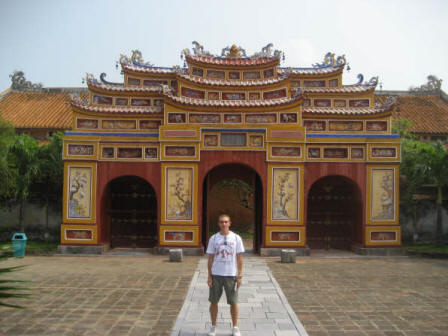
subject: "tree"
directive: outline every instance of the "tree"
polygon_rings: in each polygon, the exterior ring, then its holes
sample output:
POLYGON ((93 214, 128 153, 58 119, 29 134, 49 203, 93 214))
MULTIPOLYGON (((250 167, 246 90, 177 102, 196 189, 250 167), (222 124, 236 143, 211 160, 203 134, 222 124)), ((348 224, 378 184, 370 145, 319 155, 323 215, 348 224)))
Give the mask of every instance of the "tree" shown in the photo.
POLYGON ((9 123, 0 117, 0 186, 1 184, 0 193, 0 205, 4 205, 8 204, 10 199, 14 198, 15 192, 15 182, 14 184, 15 177, 14 175, 15 171, 10 167, 8 159, 8 155, 10 148, 11 144, 13 143, 16 136, 14 127, 9 123))
POLYGON ((36 140, 25 134, 21 134, 15 138, 15 141, 11 144, 8 157, 11 166, 15 172, 15 199, 19 204, 19 224, 21 232, 25 232, 23 217, 24 202, 28 198, 30 187, 37 174, 39 173, 39 146, 37 140, 36 140))

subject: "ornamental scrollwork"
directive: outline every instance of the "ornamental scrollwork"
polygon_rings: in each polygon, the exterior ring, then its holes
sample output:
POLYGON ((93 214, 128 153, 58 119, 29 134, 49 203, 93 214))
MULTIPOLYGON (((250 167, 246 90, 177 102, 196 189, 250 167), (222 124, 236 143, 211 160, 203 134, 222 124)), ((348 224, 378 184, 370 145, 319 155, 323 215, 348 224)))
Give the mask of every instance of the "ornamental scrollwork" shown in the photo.
POLYGON ((251 59, 266 58, 274 57, 277 58, 284 58, 284 52, 279 50, 274 50, 273 52, 273 43, 270 43, 263 47, 261 51, 254 54, 250 57, 251 59))
POLYGON ((23 71, 19 71, 15 70, 11 75, 8 76, 11 78, 11 89, 16 90, 39 91, 43 89, 43 87, 42 83, 30 83, 32 82, 26 80, 25 75, 23 71))
POLYGON ((241 47, 242 46, 237 46, 234 44, 231 46, 227 46, 227 47, 222 49, 221 56, 224 57, 236 58, 247 57, 246 50, 241 47))
POLYGON ((132 50, 132 54, 131 57, 125 56, 127 55, 120 54, 119 62, 122 64, 132 65, 132 64, 145 66, 150 67, 154 66, 153 64, 149 62, 145 62, 142 57, 142 52, 138 50, 132 50))
POLYGON ((121 83, 111 82, 110 82, 105 79, 107 75, 107 74, 103 72, 103 73, 100 74, 100 79, 103 84, 112 85, 122 85, 121 83))
POLYGON ((412 87, 408 90, 412 93, 417 94, 422 94, 435 93, 440 92, 442 83, 442 79, 439 79, 437 76, 433 75, 429 75, 427 78, 428 82, 418 87, 412 87))
POLYGON ((341 55, 336 58, 334 53, 328 52, 324 57, 324 59, 322 63, 317 63, 313 64, 313 67, 316 68, 337 67, 343 66, 346 64, 346 60, 345 55, 341 55))

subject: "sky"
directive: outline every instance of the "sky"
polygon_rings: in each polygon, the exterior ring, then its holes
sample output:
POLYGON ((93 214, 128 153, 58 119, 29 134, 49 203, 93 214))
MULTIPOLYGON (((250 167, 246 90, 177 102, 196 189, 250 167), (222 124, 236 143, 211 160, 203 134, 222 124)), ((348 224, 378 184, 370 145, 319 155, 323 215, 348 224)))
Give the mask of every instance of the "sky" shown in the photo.
POLYGON ((183 65, 180 55, 182 49, 191 47, 191 41, 199 41, 211 53, 220 54, 222 48, 235 44, 244 48, 250 56, 269 43, 274 43, 274 49, 282 50, 286 57, 281 66, 308 67, 320 61, 329 50, 337 55, 345 55, 351 70, 344 73, 344 84, 355 84, 357 73, 363 73, 365 81, 377 75, 383 90, 406 90, 426 83, 428 75, 433 74, 444 80, 441 88, 448 93, 448 0, 317 0, 311 1, 253 0, 157 0, 0 0, 0 93, 11 85, 9 76, 15 69, 24 71, 27 79, 34 83, 40 82, 47 87, 80 87, 87 72, 99 77, 100 73, 105 72, 109 81, 122 82, 122 76, 115 66, 120 54, 131 55, 132 50, 137 49, 142 52, 144 60, 159 66, 183 65))

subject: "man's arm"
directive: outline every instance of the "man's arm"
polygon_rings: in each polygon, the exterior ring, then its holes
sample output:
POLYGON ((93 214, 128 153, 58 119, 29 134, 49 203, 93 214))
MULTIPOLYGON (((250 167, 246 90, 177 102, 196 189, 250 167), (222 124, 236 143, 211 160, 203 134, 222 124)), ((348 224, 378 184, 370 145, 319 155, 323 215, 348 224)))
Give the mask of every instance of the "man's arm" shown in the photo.
POLYGON ((238 289, 241 285, 242 281, 243 261, 243 255, 242 253, 238 253, 237 256, 237 287, 238 289))
POLYGON ((211 289, 212 285, 212 266, 214 258, 214 254, 208 254, 208 285, 211 289))

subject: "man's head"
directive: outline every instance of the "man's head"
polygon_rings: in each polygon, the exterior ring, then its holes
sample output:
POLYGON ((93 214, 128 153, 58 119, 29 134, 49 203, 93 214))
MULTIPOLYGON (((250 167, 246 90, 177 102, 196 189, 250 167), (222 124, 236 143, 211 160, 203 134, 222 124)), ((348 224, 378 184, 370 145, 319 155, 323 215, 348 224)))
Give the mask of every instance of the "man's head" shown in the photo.
POLYGON ((218 224, 221 232, 226 232, 228 231, 230 226, 231 226, 231 220, 229 215, 225 214, 221 214, 218 219, 218 224))

